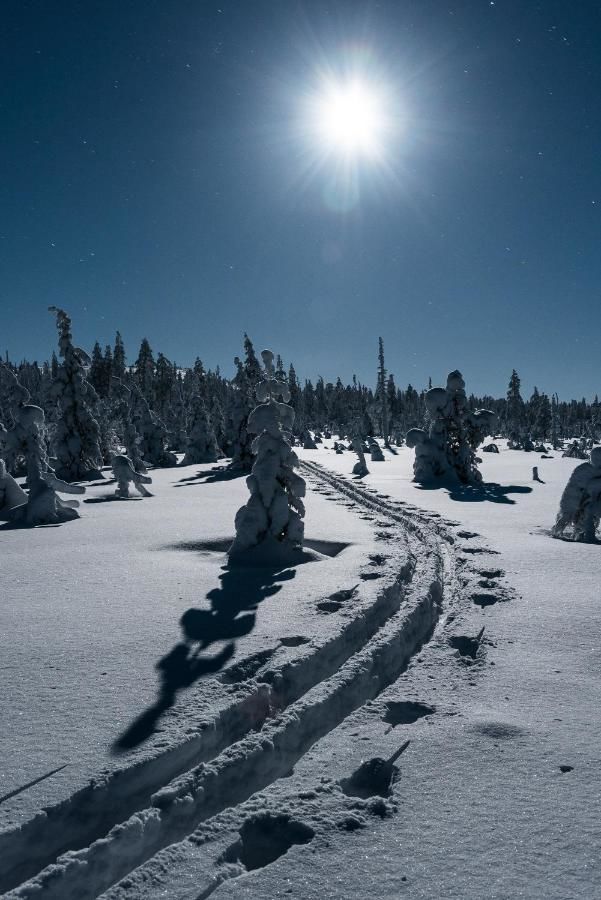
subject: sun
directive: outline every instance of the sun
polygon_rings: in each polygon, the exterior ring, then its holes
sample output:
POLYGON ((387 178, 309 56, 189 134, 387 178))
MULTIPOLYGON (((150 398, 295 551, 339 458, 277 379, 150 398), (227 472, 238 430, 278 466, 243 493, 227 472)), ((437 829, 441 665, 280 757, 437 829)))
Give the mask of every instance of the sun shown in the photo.
POLYGON ((380 151, 386 127, 386 117, 382 99, 374 88, 358 80, 354 80, 346 83, 328 84, 315 99, 313 106, 314 124, 318 139, 327 150, 347 156, 374 156, 380 151))

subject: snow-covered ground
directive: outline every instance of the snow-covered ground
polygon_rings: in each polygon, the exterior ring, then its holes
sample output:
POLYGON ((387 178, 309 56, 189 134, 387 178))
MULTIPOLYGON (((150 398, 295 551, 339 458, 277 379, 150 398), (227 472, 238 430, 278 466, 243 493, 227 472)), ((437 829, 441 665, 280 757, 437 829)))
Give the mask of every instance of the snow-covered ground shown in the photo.
POLYGON ((243 478, 231 479, 216 465, 153 471, 152 499, 104 502, 115 486, 100 483, 88 490, 80 521, 28 531, 0 528, 1 610, 0 887, 14 897, 198 898, 353 897, 559 898, 601 896, 599 862, 601 631, 598 613, 599 547, 551 540, 549 533, 564 485, 578 461, 505 450, 483 456, 484 491, 425 490, 411 482, 412 453, 401 447, 359 482, 350 475, 355 456, 326 449, 300 452, 308 485, 306 536, 322 558, 283 572, 225 570, 223 550, 233 535, 233 516, 248 494, 243 478), (394 764, 395 782, 360 764, 406 747, 394 764), (183 623, 190 641, 163 666, 163 692, 155 664, 180 645, 183 623), (532 482, 532 465, 537 465, 544 484, 532 482))

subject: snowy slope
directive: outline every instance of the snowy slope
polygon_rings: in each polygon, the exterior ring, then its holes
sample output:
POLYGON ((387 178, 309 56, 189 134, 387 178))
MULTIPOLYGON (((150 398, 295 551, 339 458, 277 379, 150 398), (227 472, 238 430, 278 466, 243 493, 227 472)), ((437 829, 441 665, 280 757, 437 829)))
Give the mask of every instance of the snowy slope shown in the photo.
MULTIPOLYGON (((372 474, 358 484, 349 475, 353 454, 301 450, 310 484, 308 535, 353 545, 320 563, 298 567, 295 578, 261 604, 255 629, 237 643, 237 658, 248 661, 226 685, 213 676, 182 692, 163 720, 167 728, 126 759, 123 780, 133 781, 127 763, 160 759, 185 744, 186 727, 200 766, 188 766, 172 780, 164 766, 155 765, 154 776, 163 788, 143 792, 90 831, 79 854, 67 856, 13 896, 104 897, 340 897, 601 897, 598 863, 600 778, 597 763, 600 730, 597 702, 599 694, 598 547, 567 544, 548 538, 561 491, 575 462, 507 451, 483 461, 484 478, 518 490, 489 490, 486 500, 421 489, 411 483, 411 455, 405 449, 370 467, 372 474), (386 798, 377 794, 370 779, 359 797, 351 777, 365 759, 388 756, 411 740, 396 763, 399 778, 386 798), (228 710, 233 691, 267 698, 267 710, 252 720, 203 729, 213 710, 228 710), (285 647, 273 639, 277 637, 310 637, 312 642, 285 647), (547 484, 532 484, 530 470, 535 463, 547 484), (104 841, 101 825, 125 823, 104 841), (315 462, 339 473, 334 477, 315 467, 315 462), (279 644, 274 656, 255 656, 279 644), (352 591, 328 600, 342 586, 352 591)), ((156 549, 168 543, 209 540, 231 533, 232 513, 244 495, 243 482, 219 482, 176 492, 174 470, 160 473, 153 488, 158 500, 162 481, 161 520, 147 512, 147 503, 89 505, 111 517, 102 536, 100 518, 94 522, 95 550, 112 576, 120 542, 108 535, 119 515, 135 508, 127 538, 135 563, 123 561, 108 595, 112 597, 132 566, 128 596, 135 596, 135 616, 121 601, 119 627, 102 643, 119 681, 105 716, 79 703, 82 728, 66 738, 82 778, 96 766, 112 769, 105 749, 128 717, 153 700, 157 681, 151 664, 173 645, 178 615, 215 586, 222 559, 216 554, 156 549), (140 608, 153 625, 132 654, 130 637, 140 608), (203 514, 192 504, 178 498, 202 490, 203 514), (179 578, 182 603, 174 605, 172 585, 179 578), (167 541, 177 520, 179 535, 167 541)), ((0 806, 15 855, 24 850, 11 828, 43 804, 69 794, 79 779, 61 772, 0 806)), ((65 691, 61 715, 65 718, 77 684, 94 657, 82 615, 76 632, 81 657, 71 657, 71 691, 65 691)), ((29 737, 13 712, 16 732, 28 748, 36 741, 60 748, 62 723, 47 715, 29 737)), ((43 718, 39 671, 14 661, 23 674, 21 714, 30 703, 43 718)), ((56 634, 56 609, 72 616, 73 602, 56 600, 56 584, 49 604, 35 608, 50 633, 56 634)), ((86 528, 84 522, 25 534, 44 553, 38 537, 86 528)), ((15 643, 36 632, 34 616, 21 625, 14 615, 15 643)), ((3 570, 7 549, 23 532, 0 532, 3 570)), ((76 567, 90 566, 90 552, 73 541, 76 567)), ((16 596, 31 604, 32 592, 25 583, 16 596)), ((41 751, 40 768, 55 761, 41 751)), ((22 577, 13 549, 12 573, 22 577)), ((107 703, 99 692, 92 694, 92 704, 107 703)), ((104 608, 97 598, 93 616, 101 616, 104 608)), ((103 585, 100 561, 93 574, 103 585)), ((36 658, 45 659, 40 638, 36 658)), ((107 598, 98 586, 91 596, 107 598)), ((59 647, 70 646, 61 632, 59 647)))

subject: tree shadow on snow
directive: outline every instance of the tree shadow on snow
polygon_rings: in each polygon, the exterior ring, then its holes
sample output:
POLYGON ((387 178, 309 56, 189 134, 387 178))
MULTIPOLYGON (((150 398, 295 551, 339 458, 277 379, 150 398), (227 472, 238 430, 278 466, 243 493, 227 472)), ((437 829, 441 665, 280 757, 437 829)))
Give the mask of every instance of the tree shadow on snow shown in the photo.
POLYGON ((257 606, 265 599, 279 592, 284 582, 294 579, 296 573, 294 569, 248 568, 227 565, 220 577, 221 585, 207 593, 210 609, 190 608, 179 619, 184 639, 175 645, 170 652, 159 660, 155 667, 159 673, 160 685, 156 702, 146 710, 117 738, 112 749, 115 754, 135 748, 152 736, 163 713, 174 705, 178 691, 189 687, 202 677, 219 672, 235 652, 235 639, 249 634, 255 626, 257 606), (207 655, 203 652, 215 642, 228 642, 217 654, 207 655))
POLYGON ((532 492, 532 488, 527 486, 511 485, 502 485, 495 483, 482 483, 478 485, 465 485, 443 481, 442 482, 416 485, 419 490, 436 490, 443 488, 447 490, 450 499, 461 502, 489 502, 515 505, 516 501, 507 495, 511 494, 528 494, 532 492))
POLYGON ((118 501, 123 502, 134 501, 138 501, 144 499, 141 497, 134 497, 136 496, 123 497, 113 494, 84 499, 83 503, 92 504, 110 502, 118 501))
POLYGON ((218 466, 206 472, 198 472, 196 475, 181 479, 175 486, 180 487, 190 486, 202 484, 210 484, 225 481, 233 480, 248 475, 249 472, 236 468, 235 469, 225 466, 218 466))

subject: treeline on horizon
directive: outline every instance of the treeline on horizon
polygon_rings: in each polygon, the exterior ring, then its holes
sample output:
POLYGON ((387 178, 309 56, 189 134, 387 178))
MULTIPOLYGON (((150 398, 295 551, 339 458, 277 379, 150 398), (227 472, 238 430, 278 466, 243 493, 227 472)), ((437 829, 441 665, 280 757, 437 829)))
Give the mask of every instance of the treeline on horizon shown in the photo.
MULTIPOLYGON (((235 395, 242 391, 252 394, 254 384, 259 380, 261 368, 251 339, 244 334, 242 358, 234 359, 236 371, 232 379, 225 378, 218 367, 214 371, 206 369, 199 356, 192 367, 182 368, 159 352, 155 355, 147 339, 142 340, 135 361, 129 365, 121 334, 117 332, 114 345, 106 345, 104 351, 97 341, 87 362, 87 379, 99 398, 97 412, 101 427, 109 428, 108 420, 117 418, 116 409, 124 387, 131 387, 141 394, 154 414, 162 420, 169 435, 171 446, 176 450, 186 432, 190 410, 197 397, 202 398, 210 418, 226 418, 228 407, 239 400, 235 395)), ((345 385, 340 378, 328 383, 320 376, 299 382, 293 363, 285 365, 280 356, 276 357, 276 376, 288 384, 291 396, 290 404, 296 412, 294 434, 300 439, 308 429, 345 435, 358 430, 364 435, 382 435, 401 444, 408 429, 428 425, 424 397, 432 382, 418 389, 410 383, 401 388, 385 367, 383 342, 380 338, 378 354, 374 353, 375 388, 364 385, 353 376, 352 382, 345 385), (387 423, 388 435, 383 435, 383 423, 387 423)), ((515 370, 510 375, 506 397, 468 393, 469 407, 490 409, 497 414, 497 434, 515 439, 527 435, 535 441, 555 441, 570 437, 585 437, 597 442, 601 437, 601 405, 597 396, 589 403, 586 399, 565 401, 534 388, 529 399, 522 398, 519 376, 515 370)), ((54 351, 49 362, 12 362, 6 353, 5 363, 31 395, 31 402, 42 407, 50 425, 55 419, 56 405, 49 392, 61 364, 54 351)), ((0 421, 6 421, 7 413, 0 397, 0 421)))

